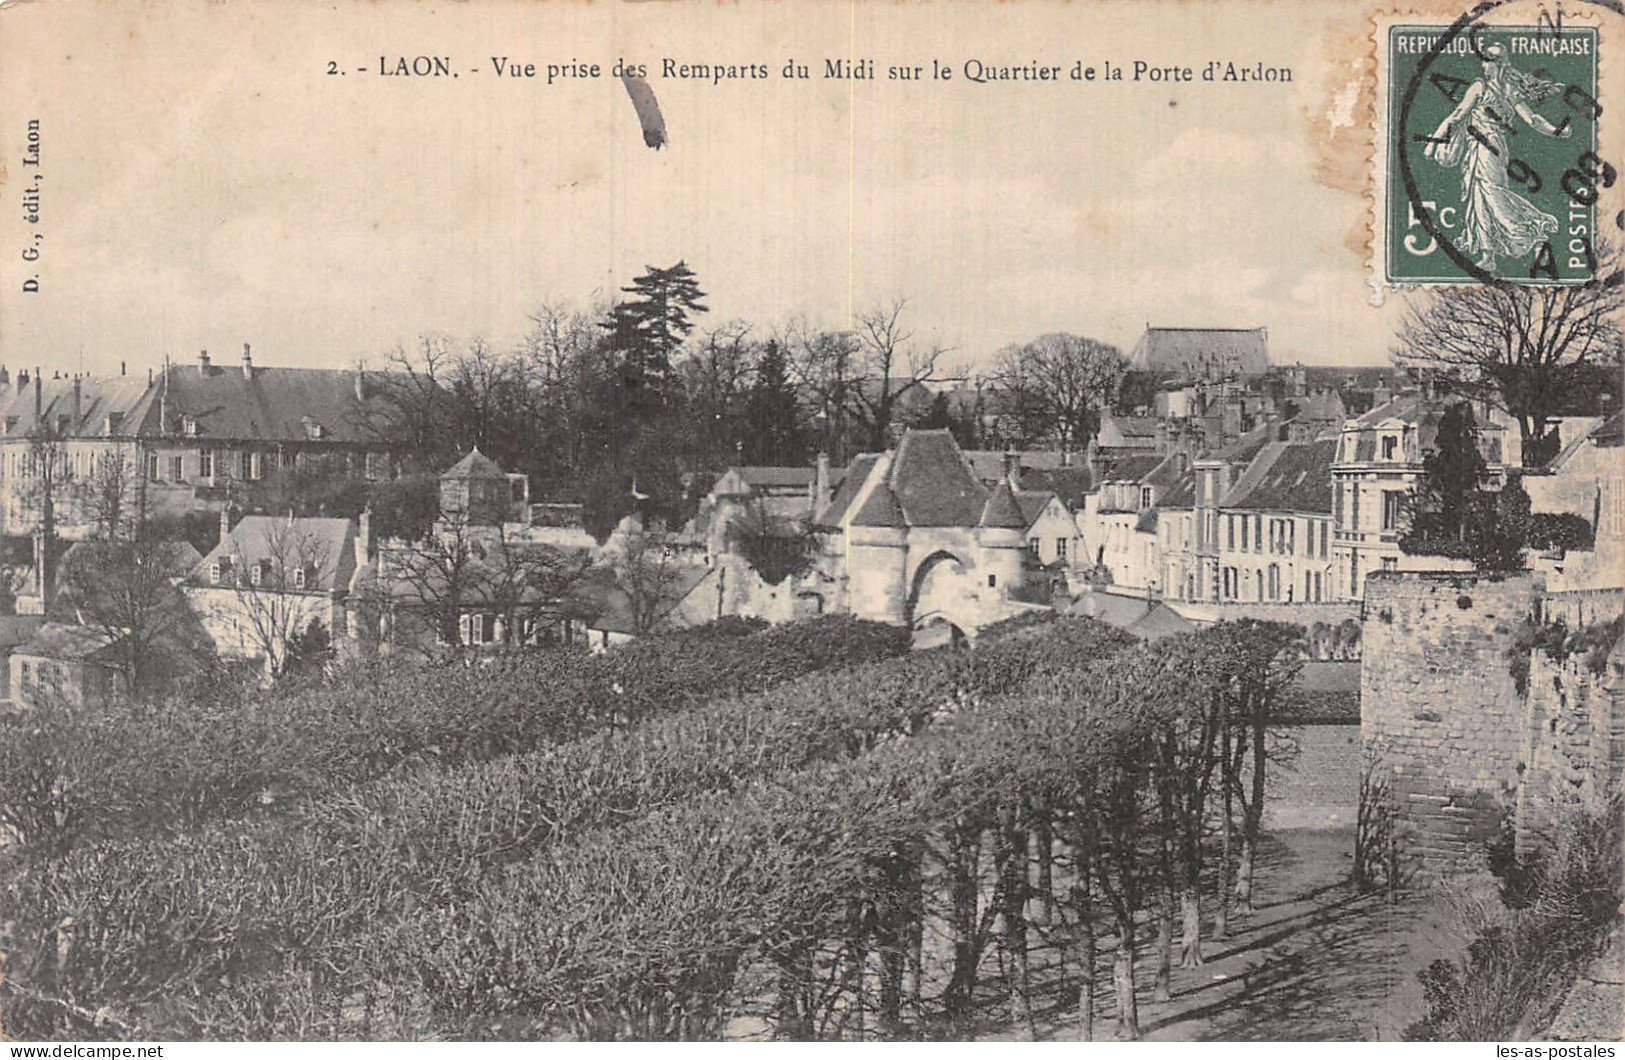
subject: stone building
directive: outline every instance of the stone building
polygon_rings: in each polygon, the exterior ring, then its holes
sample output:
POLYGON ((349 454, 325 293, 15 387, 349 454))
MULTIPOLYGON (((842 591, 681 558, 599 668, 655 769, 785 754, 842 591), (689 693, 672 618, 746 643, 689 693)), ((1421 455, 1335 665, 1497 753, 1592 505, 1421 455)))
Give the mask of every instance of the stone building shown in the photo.
POLYGON ((1131 369, 1163 378, 1211 381, 1262 375, 1270 367, 1267 352, 1267 328, 1169 328, 1148 326, 1131 351, 1129 359, 1131 369))
POLYGON ((249 515, 228 527, 228 513, 221 512, 221 539, 181 584, 182 591, 220 659, 262 660, 270 673, 281 671, 289 645, 319 625, 337 645, 347 633, 346 600, 356 567, 357 526, 353 520, 337 518, 249 515))
POLYGON ((1026 575, 1028 522, 1007 479, 990 489, 982 484, 947 430, 909 430, 894 450, 855 457, 827 508, 814 518, 814 528, 821 541, 820 575, 834 592, 824 609, 850 612, 862 618, 900 624, 947 623, 969 635, 984 625, 1012 613, 1026 575))
POLYGON ((77 539, 92 531, 97 513, 90 498, 116 476, 126 506, 149 516, 220 510, 281 469, 318 469, 354 477, 387 478, 395 471, 388 428, 396 412, 378 378, 359 370, 285 368, 254 365, 246 343, 238 366, 215 365, 205 350, 192 365, 168 365, 154 376, 82 377, 46 380, 38 376, 0 391, 0 533, 29 534, 40 526, 42 487, 52 489, 58 535, 77 539), (49 472, 41 465, 46 452, 52 459, 49 472))
POLYGON ((1337 444, 1335 438, 1302 443, 1272 442, 1266 445, 1224 495, 1219 505, 1217 550, 1220 600, 1275 603, 1318 602, 1331 598, 1332 485, 1331 466, 1337 444))
MULTIPOLYGON (((1368 573, 1426 566, 1426 557, 1404 557, 1398 543, 1407 528, 1407 501, 1422 473, 1424 456, 1434 446, 1438 425, 1447 405, 1421 392, 1413 390, 1344 423, 1332 467, 1335 532, 1332 547, 1335 593, 1339 599, 1361 599, 1364 578, 1368 573)), ((1490 489, 1503 483, 1510 465, 1506 458, 1506 428, 1486 409, 1476 408, 1480 449, 1487 467, 1490 489)))
POLYGON ((25 642, 12 649, 9 662, 11 699, 18 708, 27 709, 49 704, 97 708, 127 691, 128 684, 119 655, 122 633, 76 625, 45 623, 25 642))

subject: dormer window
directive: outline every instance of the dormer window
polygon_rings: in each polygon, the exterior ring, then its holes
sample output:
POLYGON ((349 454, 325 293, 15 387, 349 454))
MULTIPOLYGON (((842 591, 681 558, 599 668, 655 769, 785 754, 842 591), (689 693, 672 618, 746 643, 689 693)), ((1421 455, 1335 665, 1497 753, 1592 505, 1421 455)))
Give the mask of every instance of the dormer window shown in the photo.
POLYGON ((105 433, 110 436, 116 433, 120 428, 122 424, 123 412, 109 412, 106 419, 105 426, 105 433))
POLYGON ((322 425, 305 415, 302 420, 308 440, 319 440, 325 437, 325 431, 322 425))
POLYGON ((222 573, 222 563, 216 562, 211 564, 209 574, 210 583, 214 585, 220 584, 222 573))
POLYGON ((249 581, 252 586, 259 586, 262 582, 264 572, 262 563, 255 563, 250 567, 249 574, 249 581))
POLYGON ((57 433, 64 435, 68 433, 71 423, 71 417, 65 414, 57 416, 57 433))
POLYGON ((1381 440, 1381 458, 1385 461, 1393 461, 1396 457, 1399 439, 1395 436, 1391 435, 1384 435, 1381 440))
POLYGON ((18 416, 6 416, 4 423, 4 430, 5 434, 10 435, 14 433, 19 420, 18 416))
POLYGON ((1140 507, 1143 509, 1151 507, 1153 498, 1153 487, 1147 486, 1142 486, 1140 492, 1140 507))
POLYGON ((186 416, 182 418, 182 432, 187 436, 197 436, 201 434, 201 428, 198 420, 191 416, 186 416))
POLYGON ((305 588, 307 583, 307 572, 305 568, 301 567, 294 570, 294 587, 301 590, 305 588))

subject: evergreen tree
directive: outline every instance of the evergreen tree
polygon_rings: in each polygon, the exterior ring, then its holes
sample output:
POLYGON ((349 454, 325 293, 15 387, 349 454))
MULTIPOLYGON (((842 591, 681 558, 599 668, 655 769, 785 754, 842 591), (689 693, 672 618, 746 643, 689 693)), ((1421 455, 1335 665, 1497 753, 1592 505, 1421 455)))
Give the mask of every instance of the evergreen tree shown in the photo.
POLYGON ((1478 429, 1470 404, 1459 402, 1449 407, 1442 415, 1437 428, 1434 448, 1424 456, 1422 477, 1417 486, 1413 530, 1419 537, 1464 540, 1485 478, 1486 466, 1478 447, 1478 429))
POLYGON ((691 316, 709 311, 693 271, 681 261, 665 269, 652 266, 621 291, 631 297, 615 305, 603 325, 621 364, 629 402, 635 406, 663 407, 676 392, 673 359, 694 326, 691 316))
POLYGON ((744 456, 747 463, 772 466, 799 466, 808 462, 808 445, 802 423, 797 395, 789 379, 787 361, 778 343, 770 340, 763 350, 756 366, 754 381, 746 401, 744 429, 744 456))

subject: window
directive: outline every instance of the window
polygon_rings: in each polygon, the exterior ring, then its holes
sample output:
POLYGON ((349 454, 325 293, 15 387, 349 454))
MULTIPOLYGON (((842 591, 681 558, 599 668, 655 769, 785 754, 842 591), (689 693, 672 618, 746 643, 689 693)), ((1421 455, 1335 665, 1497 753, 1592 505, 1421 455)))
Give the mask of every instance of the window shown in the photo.
POLYGON ((1236 519, 1234 515, 1227 517, 1227 548, 1234 551, 1236 547, 1236 519))
POLYGON ((240 465, 239 475, 244 479, 252 481, 260 479, 262 475, 262 455, 259 451, 247 450, 239 453, 240 465))
POLYGON ((1386 531, 1397 529, 1401 521, 1403 509, 1403 491, 1384 491, 1383 496, 1382 523, 1382 529, 1386 531))
POLYGON ((990 573, 987 577, 987 583, 988 587, 992 588, 997 586, 996 574, 990 573))
POLYGON ((1385 461, 1391 461, 1396 458, 1398 443, 1398 438, 1391 435, 1387 435, 1381 438, 1381 459, 1385 461))
POLYGON ((1321 573, 1317 572, 1314 575, 1314 600, 1318 602, 1322 600, 1322 594, 1323 586, 1321 573))
POLYGON ((1350 529, 1356 532, 1360 532, 1360 490, 1357 484, 1350 486, 1350 529))
POLYGON ((1035 559, 1039 558, 1040 554, 1040 543, 1038 537, 1028 538, 1027 545, 1028 551, 1031 557, 1035 559))
POLYGON ((297 589, 305 589, 307 581, 307 573, 305 568, 301 567, 294 570, 294 587, 297 589))
POLYGON ((260 586, 263 574, 263 564, 258 562, 251 565, 249 572, 249 581, 252 586, 260 586))
POLYGON ((1250 522, 1245 516, 1241 516, 1241 520, 1240 551, 1247 551, 1249 547, 1249 528, 1250 522))
POLYGON ((209 575, 211 584, 217 585, 221 582, 222 568, 220 562, 211 563, 209 575))
POLYGON ((1381 560, 1381 569, 1384 571, 1393 571, 1397 570, 1397 557, 1389 556, 1384 556, 1381 560))
POLYGON ((1279 600, 1281 595, 1281 574, 1279 565, 1271 563, 1268 569, 1268 586, 1269 600, 1279 600))
POLYGON ((1056 539, 1056 546, 1057 560, 1064 563, 1067 559, 1068 553, 1068 539, 1065 537, 1060 537, 1056 539))
POLYGON ((147 472, 149 481, 156 482, 161 481, 161 458, 156 455, 149 455, 147 459, 147 472))
POLYGON ((1329 523, 1323 520, 1320 524, 1320 542, 1319 553, 1321 558, 1326 558, 1329 553, 1329 523))
POLYGON ((214 475, 215 453, 211 450, 204 449, 199 451, 198 468, 198 478, 203 479, 212 479, 214 475))
POLYGON ((179 456, 173 456, 169 458, 169 480, 177 482, 185 482, 183 457, 179 456))
POLYGON ((1148 508, 1152 506, 1153 492, 1153 488, 1149 486, 1142 486, 1140 493, 1140 508, 1148 508))
POLYGON ((1253 528, 1254 534, 1254 550, 1262 553, 1264 545, 1262 519, 1262 515, 1255 515, 1253 528))

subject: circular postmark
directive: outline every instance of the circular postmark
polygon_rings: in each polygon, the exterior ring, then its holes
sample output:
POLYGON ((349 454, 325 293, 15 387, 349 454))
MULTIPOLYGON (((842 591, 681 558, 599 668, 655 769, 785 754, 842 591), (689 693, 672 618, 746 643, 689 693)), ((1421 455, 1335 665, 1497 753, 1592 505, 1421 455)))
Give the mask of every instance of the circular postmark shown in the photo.
MULTIPOLYGON (((1623 278, 1616 258, 1600 276, 1597 208, 1602 191, 1616 184, 1621 170, 1603 155, 1597 132, 1603 108, 1598 99, 1597 28, 1564 25, 1562 12, 1540 8, 1532 26, 1492 23, 1485 18, 1518 0, 1484 0, 1449 25, 1409 27, 1414 35, 1389 42, 1393 55, 1409 50, 1413 60, 1399 87, 1394 142, 1395 174, 1404 188, 1405 230, 1414 228, 1453 264, 1457 274, 1393 278, 1421 282, 1619 284, 1623 278), (1506 263, 1528 274, 1509 278, 1506 263)), ((1581 0, 1591 7, 1625 15, 1623 0, 1581 0)), ((1610 220, 1625 228, 1624 211, 1610 220)), ((1415 235, 1406 235, 1405 246, 1414 250, 1415 235)))

